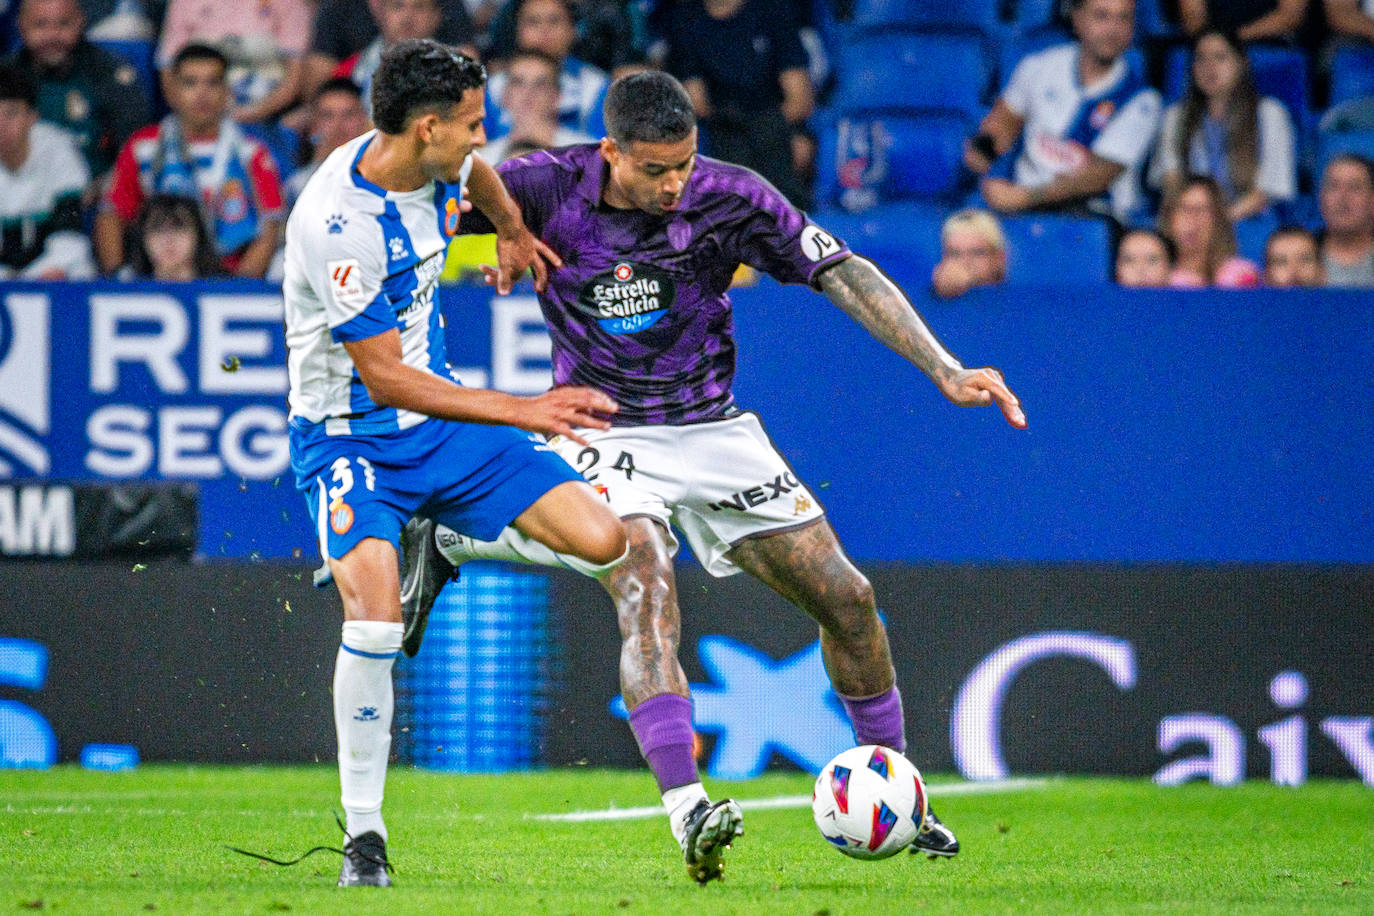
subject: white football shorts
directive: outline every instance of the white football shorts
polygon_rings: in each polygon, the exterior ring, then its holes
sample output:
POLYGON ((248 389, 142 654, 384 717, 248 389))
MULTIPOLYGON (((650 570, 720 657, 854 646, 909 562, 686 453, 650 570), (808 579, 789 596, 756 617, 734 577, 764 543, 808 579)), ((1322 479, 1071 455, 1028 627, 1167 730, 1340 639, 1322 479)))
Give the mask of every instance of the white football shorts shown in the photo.
POLYGON ((726 419, 692 424, 616 427, 606 431, 579 429, 590 445, 585 447, 562 437, 554 437, 550 444, 602 494, 619 517, 647 516, 660 520, 667 530, 673 554, 679 547, 673 528, 681 532, 694 553, 709 573, 720 578, 740 571, 725 554, 742 540, 804 526, 825 515, 822 507, 770 441, 756 413, 744 412, 726 419))

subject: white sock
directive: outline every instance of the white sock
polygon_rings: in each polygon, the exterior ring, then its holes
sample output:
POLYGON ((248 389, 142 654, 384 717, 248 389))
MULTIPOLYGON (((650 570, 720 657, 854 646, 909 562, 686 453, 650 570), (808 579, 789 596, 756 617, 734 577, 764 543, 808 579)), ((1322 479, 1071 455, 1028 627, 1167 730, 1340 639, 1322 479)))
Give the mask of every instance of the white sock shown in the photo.
POLYGON ((681 844, 685 828, 686 817, 697 805, 702 800, 709 800, 701 782, 695 782, 690 784, 669 789, 662 794, 662 800, 669 817, 670 827, 675 838, 681 844))
POLYGON ((478 559, 564 567, 595 579, 617 566, 628 552, 610 563, 603 565, 594 565, 574 556, 556 552, 542 543, 526 536, 512 527, 506 527, 496 541, 480 541, 458 533, 443 525, 435 523, 436 548, 449 562, 457 565, 472 559, 478 559))
POLYGON ((352 838, 373 830, 385 839, 387 835, 381 812, 390 743, 394 702, 392 667, 402 644, 403 624, 377 621, 345 621, 342 627, 342 642, 337 656, 333 690, 342 804, 346 815, 346 830, 352 838))

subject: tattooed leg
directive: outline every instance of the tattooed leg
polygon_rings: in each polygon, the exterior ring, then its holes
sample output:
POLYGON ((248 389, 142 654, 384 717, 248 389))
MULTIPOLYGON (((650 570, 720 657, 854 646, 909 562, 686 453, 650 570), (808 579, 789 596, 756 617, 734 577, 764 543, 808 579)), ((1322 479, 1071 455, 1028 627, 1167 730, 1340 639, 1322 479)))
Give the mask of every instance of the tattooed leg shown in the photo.
POLYGON ((769 536, 745 540, 736 545, 728 555, 733 562, 809 614, 820 626, 820 636, 825 667, 837 692, 844 697, 871 697, 892 689, 895 677, 886 631, 878 617, 872 587, 845 555, 829 523, 822 518, 812 525, 769 536))
POLYGON ((656 520, 644 517, 634 517, 625 520, 629 543, 628 555, 602 582, 615 603, 622 640, 620 671, 622 694, 629 709, 633 710, 652 697, 667 693, 685 697, 689 696, 688 682, 679 662, 680 618, 673 565, 664 531, 656 520))

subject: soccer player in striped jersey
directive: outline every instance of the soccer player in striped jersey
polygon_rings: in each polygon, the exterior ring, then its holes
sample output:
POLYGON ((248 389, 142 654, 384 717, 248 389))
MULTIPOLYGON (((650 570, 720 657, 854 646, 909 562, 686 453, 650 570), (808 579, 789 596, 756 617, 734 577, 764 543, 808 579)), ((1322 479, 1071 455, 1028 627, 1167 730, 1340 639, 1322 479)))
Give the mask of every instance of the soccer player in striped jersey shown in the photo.
POLYGON ((581 387, 563 387, 532 398, 460 387, 449 375, 434 285, 465 209, 464 186, 481 215, 498 229, 501 290, 529 267, 541 289, 556 257, 533 238, 496 173, 471 152, 483 143, 484 71, 479 64, 434 41, 403 41, 385 54, 373 81, 374 130, 338 148, 307 183, 288 222, 284 292, 290 387, 289 443, 294 475, 317 527, 320 549, 340 592, 345 617, 333 688, 346 842, 340 885, 390 885, 382 805, 393 705, 391 670, 402 641, 398 555, 402 525, 419 510, 472 537, 494 539, 508 526, 598 568, 609 568, 627 551, 624 526, 592 488, 536 434, 583 437, 577 430, 606 429, 617 405, 605 394, 581 387))

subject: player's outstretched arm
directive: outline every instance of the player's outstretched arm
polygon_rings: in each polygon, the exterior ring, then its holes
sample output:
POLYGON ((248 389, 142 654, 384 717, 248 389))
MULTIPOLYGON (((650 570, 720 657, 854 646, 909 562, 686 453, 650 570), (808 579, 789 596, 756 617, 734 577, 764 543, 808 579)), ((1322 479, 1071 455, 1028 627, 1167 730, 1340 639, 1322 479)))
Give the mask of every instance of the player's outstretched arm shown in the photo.
POLYGON ((996 403, 1010 424, 1025 429, 1027 422, 1019 401, 1005 384, 1000 371, 992 368, 966 369, 939 341, 901 289, 872 262, 855 254, 825 270, 819 277, 819 285, 827 298, 882 342, 923 371, 952 402, 961 406, 979 406, 996 403))
POLYGON ((438 376, 407 365, 403 362, 399 332, 393 329, 378 335, 354 341, 346 341, 344 345, 373 401, 380 406, 406 409, 441 419, 496 425, 508 425, 547 435, 562 435, 585 446, 587 442, 576 432, 577 428, 607 429, 610 425, 607 418, 619 409, 617 404, 605 394, 588 388, 572 387, 557 388, 534 397, 521 397, 487 389, 465 388, 438 376))
POLYGON ((514 284, 527 269, 533 271, 535 290, 543 292, 547 283, 549 267, 558 268, 563 265, 560 256, 532 234, 524 223, 519 206, 511 196, 494 168, 474 155, 466 189, 473 205, 485 215, 495 228, 497 236, 498 270, 492 275, 497 292, 506 296, 514 284))

